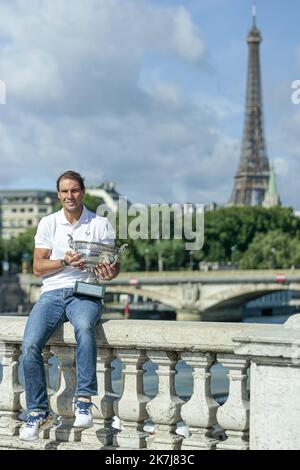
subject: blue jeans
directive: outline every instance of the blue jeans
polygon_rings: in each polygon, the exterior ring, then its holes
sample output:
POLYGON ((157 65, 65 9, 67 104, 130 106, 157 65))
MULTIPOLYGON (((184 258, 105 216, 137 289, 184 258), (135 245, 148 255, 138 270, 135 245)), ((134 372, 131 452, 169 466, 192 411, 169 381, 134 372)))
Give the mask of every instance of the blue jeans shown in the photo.
POLYGON ((76 361, 77 385, 75 395, 80 396, 89 396, 97 394, 96 360, 97 354, 95 328, 101 317, 101 299, 74 294, 72 288, 64 288, 43 293, 33 308, 27 321, 22 346, 25 388, 27 407, 28 411, 48 411, 49 409, 44 363, 42 354, 44 346, 54 332, 62 323, 69 321, 74 328, 76 343, 76 361))

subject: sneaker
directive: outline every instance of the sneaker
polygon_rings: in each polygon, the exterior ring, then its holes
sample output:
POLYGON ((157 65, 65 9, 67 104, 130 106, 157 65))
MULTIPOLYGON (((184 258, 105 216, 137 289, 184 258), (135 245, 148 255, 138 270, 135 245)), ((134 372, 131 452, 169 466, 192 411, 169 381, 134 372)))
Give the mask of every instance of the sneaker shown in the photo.
POLYGON ((27 421, 25 426, 20 430, 20 434, 19 436, 20 440, 29 441, 34 441, 38 440, 39 436, 39 431, 49 429, 54 425, 54 421, 53 416, 48 413, 29 413, 27 417, 27 421))
POLYGON ((92 414, 91 409, 94 405, 92 402, 88 402, 79 400, 75 400, 75 421, 73 425, 75 427, 85 428, 89 428, 93 426, 93 418, 92 414))

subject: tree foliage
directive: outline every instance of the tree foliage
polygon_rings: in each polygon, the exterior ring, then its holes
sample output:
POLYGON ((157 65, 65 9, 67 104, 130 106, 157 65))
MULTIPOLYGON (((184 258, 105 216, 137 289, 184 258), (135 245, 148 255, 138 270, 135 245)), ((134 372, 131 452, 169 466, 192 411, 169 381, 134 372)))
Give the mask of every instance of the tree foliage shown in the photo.
POLYGON ((279 230, 272 230, 266 233, 257 233, 246 251, 243 255, 240 265, 241 268, 256 269, 270 269, 281 268, 300 267, 300 242, 298 238, 289 236, 289 234, 279 230))
MULTIPOLYGON (((129 245, 126 254, 122 257, 121 270, 126 271, 148 270, 157 271, 161 259, 165 270, 197 269, 200 261, 233 263, 244 269, 300 267, 300 219, 295 216, 291 208, 276 207, 269 209, 258 207, 228 207, 205 213, 205 236, 204 245, 202 250, 190 252, 185 249, 185 240, 169 239, 171 240, 132 239, 128 237, 115 240, 118 246, 125 242, 129 245)), ((24 253, 32 253, 33 249, 35 229, 31 229, 15 239, 8 241, 0 240, 0 256, 3 261, 5 251, 8 255, 10 260, 20 264, 24 253)), ((95 211, 99 204, 99 199, 86 194, 84 202, 89 209, 95 211)), ((119 221, 117 217, 116 224, 117 237, 119 233, 119 221)), ((129 217, 127 221, 128 227, 133 218, 129 217)))

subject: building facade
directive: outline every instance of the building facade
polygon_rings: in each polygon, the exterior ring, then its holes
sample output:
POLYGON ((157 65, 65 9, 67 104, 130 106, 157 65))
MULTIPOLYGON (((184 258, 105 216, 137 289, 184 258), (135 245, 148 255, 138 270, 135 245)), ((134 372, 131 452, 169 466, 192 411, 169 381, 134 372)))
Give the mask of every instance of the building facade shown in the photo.
MULTIPOLYGON (((4 239, 12 239, 23 233, 28 229, 37 227, 41 218, 53 212, 54 206, 58 200, 56 192, 43 190, 0 190, 0 237, 4 239)), ((86 188, 86 194, 99 198, 99 205, 102 204, 106 206, 109 211, 118 212, 118 203, 120 195, 116 190, 114 182, 106 182, 96 188, 86 188)))
POLYGON ((0 237, 4 239, 12 239, 23 233, 28 229, 37 227, 38 223, 42 217, 52 213, 54 205, 57 201, 57 192, 38 190, 2 190, 0 193, 0 237))
MULTIPOLYGON (((96 187, 90 187, 86 188, 86 194, 99 198, 99 205, 106 207, 108 211, 117 212, 119 209, 119 197, 123 197, 116 189, 116 183, 112 181, 107 182, 103 182, 100 186, 96 187)), ((127 205, 128 207, 132 204, 127 200, 127 205)))

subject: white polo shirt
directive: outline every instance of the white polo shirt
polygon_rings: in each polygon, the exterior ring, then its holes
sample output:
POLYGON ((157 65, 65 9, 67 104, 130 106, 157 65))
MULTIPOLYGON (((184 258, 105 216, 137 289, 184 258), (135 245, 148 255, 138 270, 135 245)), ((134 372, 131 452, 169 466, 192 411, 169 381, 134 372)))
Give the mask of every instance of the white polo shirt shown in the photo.
MULTIPOLYGON (((50 260, 62 259, 66 251, 70 251, 71 249, 68 243, 68 235, 70 234, 76 240, 80 240, 110 244, 114 244, 115 234, 114 230, 107 218, 98 216, 84 207, 80 219, 73 225, 69 223, 64 214, 63 209, 55 213, 42 218, 39 223, 35 237, 35 248, 43 248, 51 250, 50 260)), ((61 288, 73 288, 75 284, 76 280, 84 280, 87 275, 77 268, 67 266, 58 272, 53 274, 49 274, 42 277, 43 281, 41 293, 61 288)))

